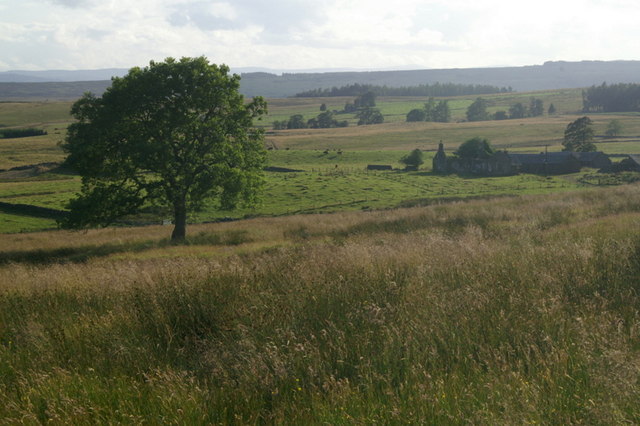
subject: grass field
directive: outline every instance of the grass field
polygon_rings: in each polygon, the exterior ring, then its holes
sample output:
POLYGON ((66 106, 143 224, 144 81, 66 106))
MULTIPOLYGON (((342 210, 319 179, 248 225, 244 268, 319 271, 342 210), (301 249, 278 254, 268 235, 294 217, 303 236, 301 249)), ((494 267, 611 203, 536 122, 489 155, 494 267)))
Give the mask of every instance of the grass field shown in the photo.
POLYGON ((187 245, 168 246, 166 227, 116 228, 85 232, 58 232, 0 235, 0 418, 7 423, 384 424, 635 424, 640 422, 640 301, 638 294, 640 223, 640 186, 634 185, 561 194, 535 195, 386 211, 293 216, 194 226, 187 245))
MULTIPOLYGON (((163 216, 145 216, 157 225, 114 227, 99 230, 34 232, 56 227, 53 218, 80 187, 80 179, 50 165, 10 170, 18 166, 62 161, 64 155, 59 145, 69 121, 69 103, 0 103, 0 125, 44 128, 47 136, 0 141, 0 423, 106 424, 640 424, 640 186, 637 174, 606 176, 591 170, 560 176, 523 175, 495 178, 433 175, 429 161, 441 139, 449 152, 474 135, 488 138, 496 148, 525 152, 559 149, 563 131, 581 105, 579 90, 488 96, 492 112, 535 96, 559 108, 557 116, 495 122, 403 123, 404 114, 427 99, 379 98, 387 124, 339 129, 268 132, 268 165, 298 170, 266 173, 261 204, 228 212, 211 205, 191 216, 185 243, 169 243, 171 227, 158 225, 163 216), (365 172, 366 164, 387 164, 399 169, 399 159, 415 147, 426 150, 424 169, 414 172, 365 172), (248 218, 244 220, 204 223, 222 218, 248 218)), ((599 136, 613 117, 621 121, 624 133, 617 139, 596 138, 598 146, 609 154, 640 153, 640 115, 591 115, 599 136)), ((265 125, 295 113, 316 116, 322 101, 339 110, 348 99, 273 99, 265 125)), ((474 99, 451 99, 456 121, 474 99)))
MULTIPOLYGON (((334 129, 267 131, 266 140, 269 150, 269 165, 301 170, 297 173, 265 173, 266 183, 262 203, 251 208, 242 208, 231 212, 218 210, 212 204, 190 218, 195 222, 252 216, 388 208, 413 200, 444 198, 477 197, 565 191, 582 187, 580 175, 548 178, 526 176, 491 178, 438 177, 429 174, 431 156, 441 140, 450 153, 465 140, 477 136, 487 137, 496 148, 522 152, 539 152, 545 149, 560 150, 563 132, 567 124, 579 115, 570 115, 580 108, 580 90, 527 93, 512 93, 486 96, 491 110, 506 109, 515 102, 528 103, 532 96, 554 104, 558 110, 558 115, 516 120, 479 122, 425 123, 404 123, 404 115, 411 109, 422 105, 427 98, 396 97, 378 98, 378 105, 385 116, 386 124, 357 127, 351 114, 351 127, 334 129), (400 169, 399 159, 416 146, 427 152, 424 170, 414 173, 364 173, 367 164, 387 164, 400 169)), ((66 125, 70 122, 68 102, 0 103, 0 124, 12 127, 35 127, 47 130, 47 136, 0 140, 0 168, 5 170, 24 165, 63 161, 64 155, 58 143, 64 140, 66 125)), ((22 176, 17 172, 0 172, 0 203, 23 204, 62 210, 67 202, 81 187, 77 177, 51 172, 33 176, 22 176)), ((610 119, 617 119, 622 123, 623 135, 616 139, 597 139, 597 146, 609 154, 626 154, 640 152, 640 117, 636 114, 602 115, 590 115, 595 123, 596 133, 602 136, 610 119)), ((261 121, 268 127, 273 119, 285 119, 296 112, 310 118, 319 114, 319 104, 325 101, 330 109, 341 109, 350 98, 291 98, 269 100, 270 115, 261 121)), ((16 232, 50 228, 56 224, 52 219, 17 215, 15 210, 0 207, 0 232, 16 232)), ((450 102, 455 120, 461 120, 472 98, 451 98, 450 102)))

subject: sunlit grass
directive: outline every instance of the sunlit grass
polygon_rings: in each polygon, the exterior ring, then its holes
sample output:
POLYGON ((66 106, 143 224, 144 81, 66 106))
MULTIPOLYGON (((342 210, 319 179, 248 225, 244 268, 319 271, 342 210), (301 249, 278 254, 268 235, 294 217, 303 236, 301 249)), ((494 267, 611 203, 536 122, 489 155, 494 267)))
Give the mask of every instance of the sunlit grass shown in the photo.
POLYGON ((194 226, 188 245, 169 245, 165 227, 2 235, 0 258, 13 261, 0 264, 0 416, 7 422, 103 423, 107 422, 356 424, 459 423, 504 424, 545 423, 637 423, 640 419, 638 375, 640 304, 637 293, 640 190, 637 185, 600 190, 466 202, 388 211, 297 216, 194 226))

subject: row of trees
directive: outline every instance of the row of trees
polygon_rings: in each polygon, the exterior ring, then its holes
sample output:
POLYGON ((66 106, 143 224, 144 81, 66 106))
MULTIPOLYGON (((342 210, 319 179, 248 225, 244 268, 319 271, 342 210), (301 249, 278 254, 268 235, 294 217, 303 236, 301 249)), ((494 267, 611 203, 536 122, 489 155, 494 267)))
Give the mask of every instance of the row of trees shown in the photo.
MULTIPOLYGON (((528 107, 520 102, 514 104, 510 107, 508 112, 503 110, 497 111, 491 115, 488 111, 489 102, 486 99, 479 97, 467 108, 466 115, 467 121, 478 121, 495 120, 516 119, 540 116, 544 115, 544 105, 543 100, 531 97, 528 107)), ((548 110, 549 115, 556 112, 555 106, 551 104, 548 110)))
POLYGON ((20 129, 0 129, 0 139, 7 139, 27 137, 36 136, 46 135, 48 133, 42 129, 30 128, 24 128, 20 129))
POLYGON ((436 122, 449 122, 451 119, 451 113, 447 99, 436 102, 432 96, 424 105, 423 108, 412 109, 406 116, 406 122, 419 122, 423 121, 436 122))
POLYGON ((315 128, 313 129, 322 128, 348 127, 348 122, 345 120, 341 121, 335 120, 335 113, 332 111, 325 111, 320 113, 317 117, 306 120, 302 114, 297 114, 290 116, 288 120, 274 121, 272 124, 274 130, 298 129, 315 128))
POLYGON ((320 88, 302 92, 296 94, 295 97, 327 97, 350 96, 357 96, 363 93, 372 92, 379 96, 425 96, 442 97, 472 95, 482 95, 500 93, 507 93, 512 91, 512 87, 499 87, 488 85, 461 84, 445 83, 423 84, 415 86, 392 87, 375 85, 361 84, 356 83, 350 85, 322 89, 320 88))
POLYGON ((375 108, 376 102, 376 95, 372 92, 367 92, 356 97, 353 102, 347 102, 344 107, 343 111, 328 111, 326 104, 323 103, 320 108, 322 112, 316 117, 305 121, 303 114, 297 114, 290 116, 288 120, 274 121, 272 124, 274 130, 313 128, 324 128, 347 127, 349 122, 345 120, 339 121, 334 117, 341 113, 355 113, 355 117, 358 119, 357 125, 362 125, 379 124, 384 122, 384 118, 379 109, 375 108))
POLYGON ((608 85, 604 83, 599 86, 593 86, 583 92, 583 112, 617 112, 640 111, 640 84, 620 84, 608 85))

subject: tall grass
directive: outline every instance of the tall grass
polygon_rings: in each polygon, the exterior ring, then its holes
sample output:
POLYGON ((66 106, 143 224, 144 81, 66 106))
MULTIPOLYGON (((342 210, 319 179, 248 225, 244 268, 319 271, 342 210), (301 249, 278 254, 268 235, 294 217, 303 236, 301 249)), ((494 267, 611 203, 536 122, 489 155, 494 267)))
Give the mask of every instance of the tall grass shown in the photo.
POLYGON ((482 424, 567 423, 614 424, 640 422, 640 260, 640 186, 595 191, 447 204, 382 212, 303 216, 199 226, 191 245, 163 246, 160 228, 1 236, 16 247, 0 251, 13 259, 0 267, 0 401, 0 418, 7 422, 103 423, 108 422, 252 424, 256 423, 333 424, 478 423, 482 424), (66 248, 100 247, 109 243, 122 248, 84 257, 28 262, 29 254, 66 248))

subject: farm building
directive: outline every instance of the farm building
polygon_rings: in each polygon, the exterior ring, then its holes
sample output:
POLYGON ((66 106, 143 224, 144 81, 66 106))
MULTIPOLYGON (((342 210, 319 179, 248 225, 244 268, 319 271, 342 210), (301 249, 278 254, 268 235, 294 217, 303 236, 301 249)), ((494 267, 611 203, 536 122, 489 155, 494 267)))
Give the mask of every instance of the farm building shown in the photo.
POLYGON ((551 153, 529 154, 509 154, 510 158, 519 165, 519 170, 524 173, 545 174, 565 174, 579 172, 582 165, 576 152, 552 152, 551 153))
POLYGON ((622 160, 614 166, 615 171, 635 171, 640 172, 640 155, 636 154, 637 155, 630 155, 626 158, 622 160))
POLYGON ((451 158, 448 162, 448 169, 456 173, 467 173, 485 176, 504 176, 516 174, 520 171, 518 165, 505 151, 500 151, 487 158, 451 158))
POLYGON ((434 173, 447 173, 448 171, 447 157, 444 151, 443 142, 439 142, 438 150, 433 159, 432 165, 432 169, 434 173))
POLYGON ((610 159, 608 155, 607 155, 602 152, 599 151, 595 152, 576 152, 577 155, 582 167, 588 167, 606 170, 610 169, 612 164, 610 159))
POLYGON ((473 174, 485 176, 503 176, 517 174, 518 169, 515 163, 511 160, 506 152, 498 152, 488 158, 469 158, 447 157, 442 143, 440 143, 438 150, 433 159, 432 167, 433 173, 450 173, 473 174))
MULTIPOLYGON (((453 173, 474 174, 486 176, 506 176, 520 173, 547 174, 551 175, 575 173, 580 171, 582 167, 591 167, 609 171, 611 167, 611 162, 608 156, 601 152, 542 152, 538 154, 516 154, 499 151, 487 158, 469 158, 447 157, 444 151, 443 144, 440 142, 438 150, 433 159, 433 173, 453 173)), ((640 170, 640 154, 623 161, 627 168, 640 170)))

